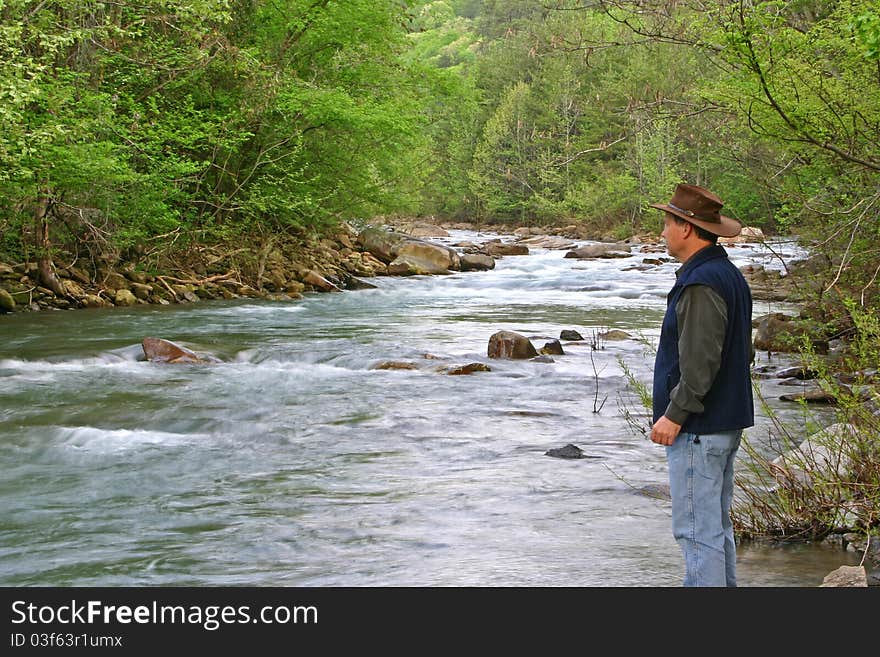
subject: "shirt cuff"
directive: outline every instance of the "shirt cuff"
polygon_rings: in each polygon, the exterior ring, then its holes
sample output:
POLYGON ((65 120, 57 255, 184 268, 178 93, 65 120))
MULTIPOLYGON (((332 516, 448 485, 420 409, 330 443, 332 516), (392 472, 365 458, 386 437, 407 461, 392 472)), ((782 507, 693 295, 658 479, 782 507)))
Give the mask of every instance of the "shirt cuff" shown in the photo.
POLYGON ((677 424, 683 425, 690 415, 690 413, 679 406, 673 401, 670 402, 664 414, 668 419, 677 424))

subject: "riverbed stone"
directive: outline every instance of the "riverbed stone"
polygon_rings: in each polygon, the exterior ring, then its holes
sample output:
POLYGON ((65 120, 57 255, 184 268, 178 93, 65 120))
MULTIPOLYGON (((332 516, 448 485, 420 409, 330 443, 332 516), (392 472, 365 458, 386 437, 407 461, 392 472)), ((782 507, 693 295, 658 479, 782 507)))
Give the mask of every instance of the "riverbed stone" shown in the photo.
POLYGON ((617 329, 613 329, 598 333, 598 338, 605 340, 627 340, 632 339, 632 335, 624 331, 617 329))
POLYGON ((6 312, 4 313, 14 312, 16 304, 12 296, 7 290, 0 288, 0 312, 6 312))
POLYGON ((421 275, 441 275, 450 273, 447 268, 440 266, 433 262, 419 258, 413 255, 403 255, 403 254, 387 265, 387 274, 400 276, 421 275))
POLYGON ((76 281, 69 279, 60 280, 62 289, 67 296, 77 298, 75 299, 80 299, 84 297, 85 293, 81 286, 76 281))
POLYGON ((770 379, 774 378, 783 379, 793 379, 799 381, 798 385, 804 385, 800 382, 817 378, 818 374, 817 372, 804 366, 788 366, 764 365, 753 369, 753 377, 760 379, 770 379))
POLYGON ((354 276, 348 276, 345 278, 344 285, 345 289, 350 290, 375 289, 377 288, 377 286, 354 276))
POLYGON ((511 331, 503 330, 497 332, 490 337, 487 352, 489 358, 508 359, 526 359, 533 358, 538 356, 538 352, 528 338, 518 333, 511 331))
MULTIPOLYGON (((780 401, 801 402, 820 404, 834 404, 838 402, 837 397, 833 391, 825 389, 819 385, 812 385, 798 393, 790 393, 784 394, 779 397, 780 401)), ((798 380, 792 380, 793 385, 803 386, 803 382, 798 380)))
POLYGON ((547 450, 544 454, 551 457, 567 459, 578 459, 585 458, 585 455, 582 449, 573 444, 570 443, 560 448, 552 448, 547 450))
POLYGON ((589 259, 597 258, 602 259, 629 257, 631 254, 631 249, 628 245, 620 243, 597 243, 583 246, 569 251, 565 254, 564 258, 589 259))
POLYGON ((340 288, 318 272, 312 269, 305 272, 304 273, 301 280, 305 284, 321 292, 339 292, 340 288))
POLYGON ((146 359, 151 362, 172 363, 199 363, 204 362, 204 359, 194 352, 176 343, 164 339, 151 337, 147 337, 142 340, 142 346, 146 359))
POLYGON ((174 292, 175 296, 178 301, 197 302, 201 300, 195 292, 194 286, 189 284, 174 284, 170 286, 174 292))
POLYGON ((65 271, 66 275, 82 285, 88 285, 92 282, 89 276, 84 270, 75 266, 68 266, 65 271))
POLYGON ((756 319, 757 327, 754 338, 754 346, 757 351, 782 352, 798 352, 804 340, 809 340, 815 350, 819 353, 827 353, 828 347, 828 341, 816 336, 814 331, 808 323, 783 313, 770 313, 756 319))
POLYGON ((114 290, 127 289, 129 288, 129 281, 120 273, 109 270, 103 274, 102 280, 105 286, 114 290))
POLYGON ((653 483, 640 486, 635 490, 639 494, 650 498, 664 500, 671 500, 670 484, 662 483, 653 483))
POLYGON ((153 287, 152 285, 135 282, 131 282, 131 290, 134 295, 137 299, 146 300, 150 297, 153 291, 153 287))
POLYGON ((861 565, 852 566, 842 565, 824 577, 821 587, 868 587, 866 569, 861 565))
POLYGON ((86 294, 81 301, 83 307, 88 308, 102 308, 111 305, 101 297, 97 295, 91 294, 86 294))
POLYGON ((495 265, 495 260, 490 254, 466 253, 460 255, 460 263, 461 271, 484 271, 494 269, 495 265))
POLYGON ((521 244, 517 244, 503 243, 499 241, 493 241, 486 244, 485 247, 486 253, 491 256, 508 256, 529 255, 530 251, 528 246, 521 244))
POLYGON ((456 271, 461 269, 459 254, 453 249, 444 245, 425 241, 416 241, 414 240, 403 243, 398 250, 398 257, 403 256, 410 256, 430 262, 440 269, 456 271))
POLYGON ((398 250, 400 245, 411 238, 405 234, 372 226, 369 226, 360 232, 357 237, 357 241, 363 249, 386 264, 392 262, 397 256, 398 250))
POLYGON ((831 473, 836 478, 846 478, 851 470, 853 465, 850 455, 851 450, 847 448, 848 443, 858 439, 857 429, 850 423, 835 423, 811 435, 796 447, 782 454, 772 461, 774 477, 781 486, 788 486, 795 482, 808 486, 812 484, 813 474, 818 473, 824 477, 831 473))
POLYGON ((547 355, 564 355, 564 351, 562 346, 559 340, 551 340, 543 345, 543 347, 539 351, 539 353, 547 355))
POLYGON ((146 273, 129 268, 130 269, 125 270, 124 274, 128 279, 134 283, 142 284, 146 284, 148 281, 148 277, 146 273))
POLYGON ((427 222, 417 222, 405 227, 401 229, 406 233, 414 237, 424 238, 433 237, 448 237, 449 233, 443 227, 427 222))
POLYGON ((570 249, 576 247, 576 243, 569 239, 560 236, 540 235, 536 235, 519 240, 519 244, 523 244, 531 248, 541 248, 553 250, 570 249))
POLYGON ((117 306, 130 306, 137 303, 137 299, 131 291, 127 289, 119 289, 114 296, 114 304, 117 306))
POLYGON ((744 226, 739 235, 732 237, 718 237, 718 244, 723 245, 734 245, 746 242, 762 242, 765 240, 765 236, 761 228, 752 226, 744 226))
POLYGON ((417 365, 411 362, 407 361, 384 360, 373 364, 369 369, 376 370, 415 370, 419 369, 417 365))
POLYGON ((449 375, 468 375, 477 372, 487 372, 492 370, 487 364, 477 362, 450 368, 441 368, 439 371, 449 375))

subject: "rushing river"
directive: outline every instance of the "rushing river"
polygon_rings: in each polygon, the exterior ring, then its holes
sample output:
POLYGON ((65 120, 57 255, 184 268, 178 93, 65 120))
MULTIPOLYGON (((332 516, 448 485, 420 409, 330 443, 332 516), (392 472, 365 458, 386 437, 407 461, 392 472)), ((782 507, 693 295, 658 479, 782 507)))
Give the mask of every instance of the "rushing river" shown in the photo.
MULTIPOLYGON (((272 585, 293 586, 678 586, 683 572, 682 558, 670 532, 670 503, 639 491, 666 483, 665 451, 631 429, 623 414, 643 412, 623 370, 649 382, 652 361, 651 340, 656 338, 676 263, 636 268, 648 254, 635 250, 629 258, 589 261, 564 258, 565 250, 533 249, 531 255, 501 257, 494 270, 427 277, 370 278, 376 289, 309 295, 298 301, 235 300, 183 305, 28 313, 0 317, 0 586, 272 585), (548 362, 488 360, 488 337, 502 328, 528 335, 537 348, 569 328, 585 337, 548 362), (166 338, 222 361, 204 365, 173 365, 143 362, 140 341, 147 336, 166 338), (492 371, 452 377, 437 368, 484 362, 492 371), (568 460, 545 456, 547 449, 578 445, 590 458, 568 460), (638 339, 595 339, 607 329, 623 329, 638 339), (410 363, 418 369, 375 369, 386 359, 410 363)), ((741 586, 815 586, 831 570, 858 557, 821 546, 765 547, 742 545, 738 554, 741 586)), ((737 264, 778 262, 755 245, 729 249, 737 264)), ((498 237, 455 230, 447 243, 498 237)), ((782 306, 756 302, 755 316, 782 306)), ((775 250, 792 258, 803 255, 782 245, 775 250)), ((763 416, 752 432, 767 431, 763 416)))

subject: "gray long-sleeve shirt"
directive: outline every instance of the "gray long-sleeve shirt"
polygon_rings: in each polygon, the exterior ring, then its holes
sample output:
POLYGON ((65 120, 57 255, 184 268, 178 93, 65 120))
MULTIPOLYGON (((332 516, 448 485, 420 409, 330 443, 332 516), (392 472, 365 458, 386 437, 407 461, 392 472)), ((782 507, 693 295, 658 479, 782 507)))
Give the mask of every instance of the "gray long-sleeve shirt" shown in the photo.
POLYGON ((678 340, 680 381, 670 392, 670 402, 665 412, 667 418, 678 424, 684 424, 691 413, 701 413, 704 409, 702 400, 710 388, 720 367, 723 346, 727 325, 727 308, 724 299, 708 285, 688 285, 682 292, 675 307, 679 336, 678 340))

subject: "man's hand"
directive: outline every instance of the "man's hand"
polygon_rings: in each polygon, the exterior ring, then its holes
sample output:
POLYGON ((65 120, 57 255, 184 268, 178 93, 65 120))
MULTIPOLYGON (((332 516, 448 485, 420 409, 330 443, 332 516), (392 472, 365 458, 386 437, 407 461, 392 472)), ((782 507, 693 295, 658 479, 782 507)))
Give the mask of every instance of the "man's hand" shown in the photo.
POLYGON ((650 437, 653 442, 662 445, 671 446, 681 430, 681 425, 674 422, 669 419, 664 414, 652 427, 650 437))

